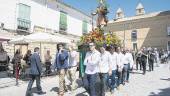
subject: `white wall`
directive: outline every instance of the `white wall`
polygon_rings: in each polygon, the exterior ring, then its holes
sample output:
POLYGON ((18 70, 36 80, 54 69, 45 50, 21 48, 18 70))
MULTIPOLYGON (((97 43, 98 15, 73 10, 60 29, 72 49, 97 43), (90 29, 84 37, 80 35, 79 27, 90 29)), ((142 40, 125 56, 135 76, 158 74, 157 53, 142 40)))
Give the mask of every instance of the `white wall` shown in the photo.
POLYGON ((8 29, 15 29, 16 17, 16 11, 15 13, 16 9, 16 0, 9 0, 11 1, 7 0, 0 0, 0 23, 4 23, 4 27, 8 29))
MULTIPOLYGON (((91 18, 75 10, 65 6, 65 5, 55 2, 49 2, 47 8, 45 0, 10 0, 10 2, 7 0, 0 0, 0 14, 1 12, 0 18, 0 22, 2 22, 4 23, 6 28, 13 29, 15 30, 17 27, 18 8, 18 4, 21 3, 31 6, 31 14, 30 18, 31 22, 31 30, 29 31, 33 32, 34 25, 39 26, 52 29, 58 31, 59 31, 59 27, 60 11, 63 11, 67 13, 68 25, 67 33, 79 36, 83 35, 82 34, 82 21, 85 20, 88 22, 90 22, 91 18), (2 10, 3 9, 5 10, 2 10)), ((88 24, 88 31, 92 30, 91 29, 91 24, 88 24)))
POLYGON ((67 32, 70 34, 81 36, 82 34, 82 21, 78 20, 77 19, 72 17, 68 15, 67 17, 68 19, 68 25, 67 29, 68 27, 67 32))

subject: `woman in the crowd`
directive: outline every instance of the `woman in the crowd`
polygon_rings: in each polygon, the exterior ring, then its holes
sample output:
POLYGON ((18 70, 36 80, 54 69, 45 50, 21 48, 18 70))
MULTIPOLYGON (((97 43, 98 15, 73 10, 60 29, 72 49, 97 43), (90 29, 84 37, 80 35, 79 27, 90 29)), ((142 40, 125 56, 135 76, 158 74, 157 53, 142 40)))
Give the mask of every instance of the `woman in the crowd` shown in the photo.
POLYGON ((46 71, 45 69, 46 75, 47 75, 51 73, 51 62, 52 56, 50 54, 50 50, 47 50, 47 53, 45 55, 45 61, 46 71))
POLYGON ((0 71, 4 71, 8 70, 8 66, 10 59, 7 53, 3 48, 2 44, 0 44, 0 71))
POLYGON ((21 68, 21 60, 23 56, 22 55, 20 49, 17 49, 16 53, 14 54, 13 63, 14 63, 13 68, 13 74, 15 75, 16 79, 16 85, 18 85, 19 73, 19 72, 21 68))
POLYGON ((24 55, 23 60, 25 61, 26 65, 22 66, 22 71, 21 72, 22 76, 25 76, 22 78, 26 78, 24 77, 28 75, 27 73, 26 75, 26 67, 27 69, 30 65, 30 58, 32 54, 31 55, 31 50, 28 50, 26 54, 24 55))
POLYGON ((28 50, 26 54, 25 54, 23 59, 27 65, 30 65, 30 57, 32 54, 31 55, 31 50, 28 50))

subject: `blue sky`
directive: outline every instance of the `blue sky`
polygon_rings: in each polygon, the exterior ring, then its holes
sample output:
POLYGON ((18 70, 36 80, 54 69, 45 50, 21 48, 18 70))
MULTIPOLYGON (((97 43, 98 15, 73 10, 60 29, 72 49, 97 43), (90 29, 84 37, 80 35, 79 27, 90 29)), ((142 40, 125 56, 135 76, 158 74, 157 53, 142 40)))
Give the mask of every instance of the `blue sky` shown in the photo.
MULTIPOLYGON (((143 5, 145 9, 146 13, 154 12, 159 11, 161 11, 170 10, 170 0, 107 0, 108 6, 109 4, 109 9, 110 13, 108 15, 109 19, 113 19, 115 17, 115 13, 118 8, 121 7, 124 11, 126 17, 133 16, 135 15, 135 10, 138 3, 141 2, 143 5)), ((91 14, 89 13, 96 9, 98 3, 97 0, 61 0, 68 4, 86 13, 91 14)))

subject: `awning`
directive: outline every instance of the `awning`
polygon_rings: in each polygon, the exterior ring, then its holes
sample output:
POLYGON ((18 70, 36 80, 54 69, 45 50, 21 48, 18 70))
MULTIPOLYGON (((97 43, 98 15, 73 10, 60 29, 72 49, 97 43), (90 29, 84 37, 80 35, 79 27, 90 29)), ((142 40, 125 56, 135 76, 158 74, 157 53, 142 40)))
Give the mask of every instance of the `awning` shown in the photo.
POLYGON ((0 41, 9 41, 11 38, 12 40, 12 38, 5 36, 0 36, 0 41))

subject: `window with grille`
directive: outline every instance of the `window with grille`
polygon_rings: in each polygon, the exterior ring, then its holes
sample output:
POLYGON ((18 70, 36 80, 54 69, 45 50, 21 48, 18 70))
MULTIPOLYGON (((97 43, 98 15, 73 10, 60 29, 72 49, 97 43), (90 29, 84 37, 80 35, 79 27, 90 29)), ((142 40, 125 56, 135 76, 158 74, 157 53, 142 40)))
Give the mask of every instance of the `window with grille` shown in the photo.
POLYGON ((31 11, 31 7, 27 5, 20 3, 19 5, 18 14, 17 23, 18 29, 27 30, 29 30, 31 26, 30 15, 31 11))

